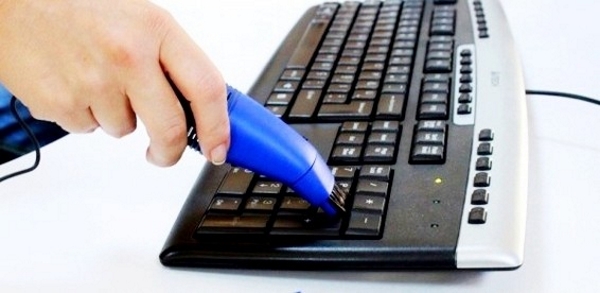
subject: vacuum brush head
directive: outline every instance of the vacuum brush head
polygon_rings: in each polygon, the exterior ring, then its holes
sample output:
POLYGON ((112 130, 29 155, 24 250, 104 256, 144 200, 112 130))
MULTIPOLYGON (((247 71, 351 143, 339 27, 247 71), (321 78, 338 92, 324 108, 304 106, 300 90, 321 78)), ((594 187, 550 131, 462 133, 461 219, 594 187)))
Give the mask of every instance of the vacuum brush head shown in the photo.
MULTIPOLYGON (((330 216, 336 216, 345 213, 345 202, 347 194, 340 186, 335 183, 335 179, 329 167, 314 147, 302 136, 276 116, 251 98, 228 86, 228 108, 230 123, 231 142, 226 161, 232 165, 244 168, 278 181, 290 187, 300 196, 313 205, 319 207, 330 216)), ((188 125, 188 145, 199 152, 198 138, 195 129, 195 122, 188 102, 176 91, 186 114, 186 121, 188 125)))
POLYGON ((329 197, 329 201, 334 208, 335 209, 336 209, 338 215, 342 215, 346 212, 345 205, 345 201, 347 197, 347 194, 343 188, 341 187, 336 183, 335 183, 329 197))

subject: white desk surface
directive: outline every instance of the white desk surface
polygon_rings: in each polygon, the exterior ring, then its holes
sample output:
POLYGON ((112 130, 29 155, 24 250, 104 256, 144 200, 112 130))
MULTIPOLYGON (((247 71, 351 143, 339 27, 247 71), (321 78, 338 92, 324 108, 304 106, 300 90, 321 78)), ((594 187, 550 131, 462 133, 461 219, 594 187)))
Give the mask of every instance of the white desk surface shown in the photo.
MULTIPOLYGON (((439 292, 596 292, 600 289, 597 271, 600 266, 600 232, 598 210, 600 203, 600 130, 600 107, 577 101, 531 95, 528 100, 530 138, 529 201, 525 261, 519 270, 494 272, 303 272, 166 268, 159 263, 158 255, 203 162, 198 154, 188 150, 180 163, 173 168, 161 169, 146 163, 144 156, 147 140, 143 128, 121 140, 110 138, 101 131, 88 135, 71 135, 43 149, 41 166, 34 172, 0 184, 0 291, 5 292, 39 291, 162 292, 416 292, 435 290, 439 292)), ((561 90, 599 98, 600 55, 597 50, 600 38, 597 23, 600 2, 593 0, 502 0, 521 55, 528 89, 561 90)), ((287 32, 304 11, 319 0, 291 1, 262 0, 178 1, 155 1, 171 12, 220 67, 227 80, 242 90, 247 90, 287 32)), ((32 162, 33 156, 27 156, 0 167, 0 174, 6 174, 32 162)))

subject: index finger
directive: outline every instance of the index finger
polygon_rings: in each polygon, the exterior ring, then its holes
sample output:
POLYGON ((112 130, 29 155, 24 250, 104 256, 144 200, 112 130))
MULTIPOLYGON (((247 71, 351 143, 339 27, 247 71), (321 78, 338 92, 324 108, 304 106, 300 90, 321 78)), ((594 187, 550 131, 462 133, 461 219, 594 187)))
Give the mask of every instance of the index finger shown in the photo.
POLYGON ((181 28, 171 30, 165 37, 160 48, 160 60, 164 70, 169 76, 184 98, 188 100, 194 116, 199 143, 203 153, 208 160, 216 164, 222 164, 225 160, 230 141, 230 132, 227 108, 227 100, 226 85, 220 73, 206 55, 181 28))

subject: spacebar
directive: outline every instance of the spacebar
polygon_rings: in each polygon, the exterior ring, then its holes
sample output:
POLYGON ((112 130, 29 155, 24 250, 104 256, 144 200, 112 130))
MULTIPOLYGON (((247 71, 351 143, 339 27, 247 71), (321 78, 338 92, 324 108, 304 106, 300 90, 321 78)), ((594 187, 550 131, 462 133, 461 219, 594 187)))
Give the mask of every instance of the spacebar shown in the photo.
POLYGON ((320 108, 318 114, 318 118, 326 119, 331 118, 352 118, 354 119, 367 118, 370 116, 373 109, 373 101, 353 101, 348 104, 323 104, 320 108))

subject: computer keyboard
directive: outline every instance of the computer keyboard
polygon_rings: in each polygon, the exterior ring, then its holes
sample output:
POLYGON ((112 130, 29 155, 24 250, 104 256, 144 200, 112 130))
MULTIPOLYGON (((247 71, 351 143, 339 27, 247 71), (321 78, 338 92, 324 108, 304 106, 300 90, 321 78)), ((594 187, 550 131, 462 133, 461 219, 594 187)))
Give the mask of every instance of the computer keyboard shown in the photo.
POLYGON ((362 270, 429 269, 515 269, 523 263, 527 191, 527 126, 523 78, 506 19, 499 2, 491 0, 389 0, 322 4, 309 9, 290 32, 248 94, 308 139, 327 161, 339 185, 347 192, 346 215, 333 219, 307 202, 281 183, 235 166, 204 166, 177 220, 160 256, 162 263, 168 266, 287 269, 358 269, 362 270))

